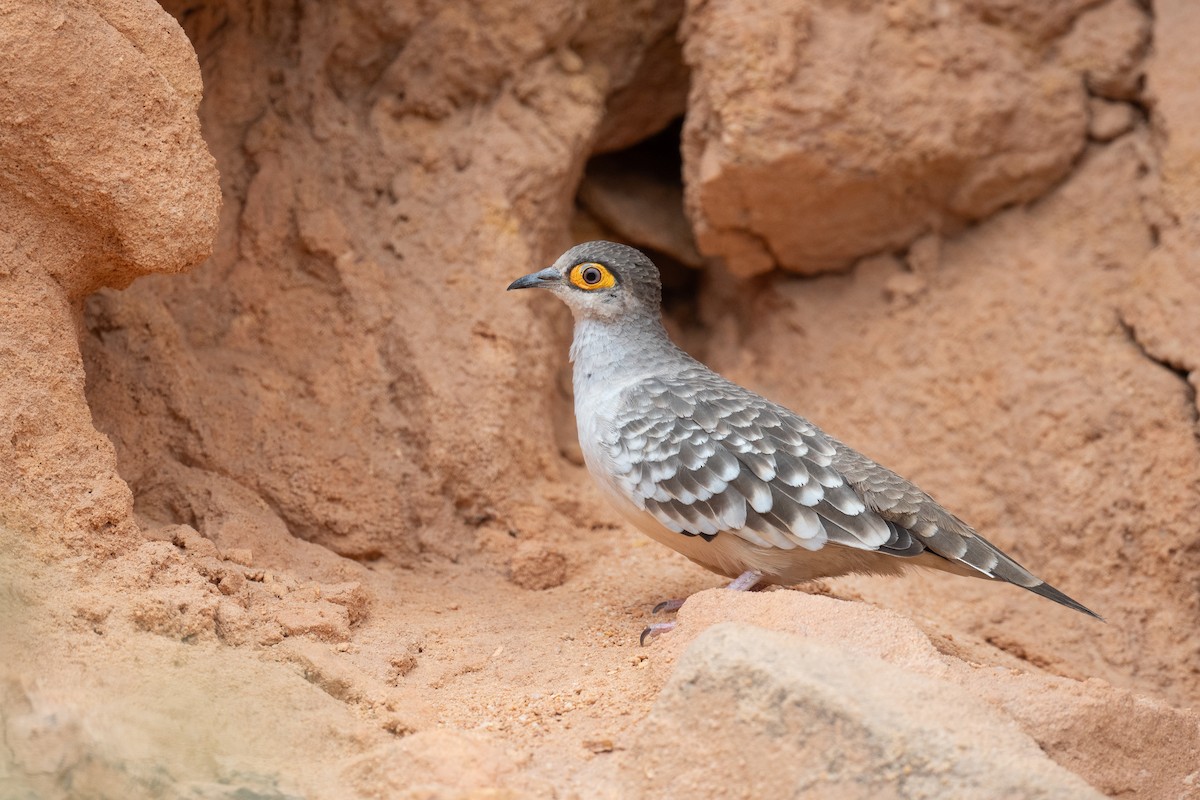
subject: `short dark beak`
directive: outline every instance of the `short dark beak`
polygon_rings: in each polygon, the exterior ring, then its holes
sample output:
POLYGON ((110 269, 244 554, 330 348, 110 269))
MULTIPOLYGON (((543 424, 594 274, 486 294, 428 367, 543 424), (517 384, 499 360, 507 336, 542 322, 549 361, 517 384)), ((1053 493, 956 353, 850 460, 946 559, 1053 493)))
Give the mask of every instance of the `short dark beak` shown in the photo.
POLYGON ((512 282, 507 288, 508 291, 527 288, 538 287, 545 287, 561 281, 562 277, 560 272, 553 267, 549 267, 538 272, 523 276, 512 282))

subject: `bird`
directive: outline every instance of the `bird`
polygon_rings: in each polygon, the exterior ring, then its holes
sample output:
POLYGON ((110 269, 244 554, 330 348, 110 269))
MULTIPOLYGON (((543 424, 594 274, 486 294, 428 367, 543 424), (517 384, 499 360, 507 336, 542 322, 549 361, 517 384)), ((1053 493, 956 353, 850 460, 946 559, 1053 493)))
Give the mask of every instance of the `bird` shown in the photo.
MULTIPOLYGON (((1101 616, 1034 575, 911 482, 825 433, 802 416, 719 375, 673 344, 661 320, 661 275, 652 260, 634 247, 607 241, 591 241, 569 248, 552 266, 514 280, 507 290, 536 288, 548 291, 567 304, 575 320, 570 352, 577 431, 587 471, 624 517, 651 538, 675 550, 702 567, 731 579, 730 590, 749 590, 764 584, 790 585, 849 573, 900 574, 910 565, 1010 583, 1100 620, 1101 616)), ((674 622, 659 622, 645 628, 641 641, 672 629, 674 622)), ((683 600, 662 602, 654 611, 679 609, 683 600)))

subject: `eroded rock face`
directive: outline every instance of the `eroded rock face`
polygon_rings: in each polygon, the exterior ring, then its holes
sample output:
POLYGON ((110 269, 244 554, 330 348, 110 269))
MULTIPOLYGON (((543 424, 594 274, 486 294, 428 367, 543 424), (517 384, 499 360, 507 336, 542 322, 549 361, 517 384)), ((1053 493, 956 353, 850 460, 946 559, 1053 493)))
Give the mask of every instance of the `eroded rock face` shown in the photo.
POLYGON ((794 636, 723 623, 708 629, 686 650, 643 727, 635 746, 642 756, 626 771, 631 797, 714 798, 736 785, 748 796, 812 798, 944 797, 989 799, 997 797, 1097 799, 1103 796, 1080 778, 1055 764, 1009 721, 963 690, 870 657, 857 656, 794 636))
POLYGON ((1192 32, 1200 28, 1200 9, 1191 3, 1168 1, 1157 11, 1159 22, 1154 54, 1147 66, 1147 88, 1157 136, 1160 191, 1149 199, 1147 212, 1158 234, 1159 244, 1139 266, 1134 290, 1121 306, 1132 337, 1149 356, 1190 386, 1189 399, 1196 412, 1194 419, 1200 424, 1200 262, 1200 174, 1195 167, 1200 161, 1200 86, 1184 77, 1200 66, 1200 53, 1193 45, 1192 32))
POLYGON ((17 251, 42 264, 73 301, 102 286, 123 287, 141 274, 180 271, 203 260, 211 250, 217 204, 215 164, 200 135, 196 114, 202 90, 196 60, 181 29, 157 4, 144 0, 130 4, 104 1, 92 3, 5 3, 2 43, 9 57, 0 62, 6 92, 0 100, 0 157, 6 163, 5 188, 24 202, 7 218, 24 221, 6 229, 19 245, 17 251), (67 251, 41 250, 54 243, 67 251))
POLYGON ((0 438, 6 453, 0 460, 0 522, 24 528, 42 527, 78 533, 78 543, 112 544, 95 533, 131 530, 131 495, 117 474, 111 443, 94 430, 84 395, 84 374, 77 341, 75 313, 84 295, 102 286, 123 287, 140 275, 184 270, 209 255, 219 201, 215 165, 200 135, 196 111, 201 96, 197 62, 179 26, 156 3, 0 3, 0 85, 0 160, 6 165, 0 186, 0 352, 0 438))
MULTIPOLYGON (((659 0, 644 8, 638 8, 641 4, 618 3, 614 5, 596 4, 602 15, 596 22, 599 29, 610 29, 619 26, 630 26, 643 45, 633 52, 633 58, 622 58, 609 67, 614 70, 613 87, 593 148, 594 152, 608 152, 629 147, 660 131, 686 111, 689 75, 684 63, 677 29, 684 10, 684 0, 659 0)), ((597 48, 603 48, 607 40, 599 38, 597 48)))
POLYGON ((633 81, 644 50, 671 31, 678 3, 591 5, 515 2, 398 7, 367 2, 318 8, 297 18, 289 4, 213 4, 180 12, 200 52, 221 51, 210 61, 205 118, 223 170, 227 202, 218 253, 203 274, 94 299, 87 313, 91 395, 101 427, 113 437, 143 512, 160 521, 192 523, 207 531, 215 521, 193 518, 198 488, 177 465, 228 475, 268 500, 294 533, 356 558, 407 557, 422 549, 453 556, 469 545, 472 526, 505 518, 515 492, 532 492, 560 469, 552 453, 529 445, 548 439, 561 400, 531 387, 547 386, 563 357, 555 331, 565 312, 548 299, 504 296, 504 286, 565 248, 567 208, 610 92, 633 81), (253 29, 254 8, 271 9, 266 40, 253 29), (290 40, 305 54, 296 62, 290 40))
MULTIPOLYGON (((703 253, 721 258, 734 273, 748 276, 777 266, 804 274, 841 267, 866 254, 905 247, 926 230, 950 230, 1009 205, 1037 198, 1064 176, 1084 145, 1088 117, 1081 70, 1106 87, 1129 79, 1137 61, 1136 48, 1113 53, 1096 44, 1116 37, 1107 15, 1075 41, 1066 67, 1046 43, 1082 4, 1055 4, 1054 12, 1030 21, 987 5, 812 2, 800 3, 727 1, 691 4, 685 23, 685 59, 694 72, 684 144, 688 209, 703 253)), ((1141 45, 1145 40, 1126 23, 1115 29, 1141 45)), ((1135 25, 1145 19, 1133 8, 1135 25)))
MULTIPOLYGON (((681 112, 673 105, 638 102, 642 67, 656 73, 672 56, 649 51, 672 40, 681 4, 650 0, 636 4, 457 4, 401 9, 364 1, 293 20, 289 6, 217 4, 180 11, 200 51, 221 47, 221 68, 209 73, 206 118, 223 170, 227 202, 218 252, 205 275, 92 299, 87 314, 91 399, 145 513, 160 521, 211 524, 195 518, 197 487, 177 465, 229 475, 268 500, 293 532, 358 559, 430 550, 453 556, 479 521, 504 518, 514 484, 533 489, 559 467, 526 444, 543 439, 562 400, 531 391, 555 372, 560 354, 550 335, 565 313, 547 299, 515 300, 498 294, 510 279, 546 261, 566 245, 564 214, 594 138, 618 143, 645 135, 681 112), (638 113, 614 111, 608 134, 597 130, 609 93, 638 113), (256 10, 270 9, 268 44, 249 28, 256 10), (298 37, 306 57, 296 66, 288 37, 298 37)), ((663 83, 678 88, 681 79, 667 67, 663 83)))

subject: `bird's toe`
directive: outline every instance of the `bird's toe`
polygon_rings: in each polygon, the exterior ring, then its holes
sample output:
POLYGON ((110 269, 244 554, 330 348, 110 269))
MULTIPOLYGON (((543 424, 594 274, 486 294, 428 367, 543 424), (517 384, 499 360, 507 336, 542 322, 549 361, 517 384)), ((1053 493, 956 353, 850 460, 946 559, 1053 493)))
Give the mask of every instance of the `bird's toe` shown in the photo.
POLYGON ((673 621, 668 622, 663 622, 653 623, 645 628, 641 634, 639 641, 641 646, 645 646, 648 640, 666 633, 674 629, 677 623, 673 621))
POLYGON ((685 604, 687 598, 671 598, 663 601, 657 604, 652 610, 651 614, 656 614, 677 611, 685 604))

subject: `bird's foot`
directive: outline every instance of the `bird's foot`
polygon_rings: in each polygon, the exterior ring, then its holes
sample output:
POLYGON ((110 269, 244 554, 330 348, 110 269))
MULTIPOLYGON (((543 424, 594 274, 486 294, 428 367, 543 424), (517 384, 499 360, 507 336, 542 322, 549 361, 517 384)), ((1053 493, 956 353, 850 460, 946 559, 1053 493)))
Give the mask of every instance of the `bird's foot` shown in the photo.
POLYGON ((645 646, 648 639, 651 639, 675 629, 677 623, 673 621, 667 622, 659 622, 653 623, 646 627, 642 632, 639 639, 640 646, 645 646))
POLYGON ((683 606, 687 598, 672 598, 658 603, 652 610, 651 614, 656 614, 676 611, 683 606))
MULTIPOLYGON (((752 590, 760 583, 763 577, 762 573, 756 570, 748 570, 729 583, 725 588, 731 591, 739 592, 752 590)), ((641 646, 645 646, 647 641, 670 631, 676 627, 676 621, 653 623, 645 628, 641 634, 639 641, 641 646)), ((663 601, 656 605, 651 614, 676 611, 684 605, 686 598, 675 598, 663 601)))

